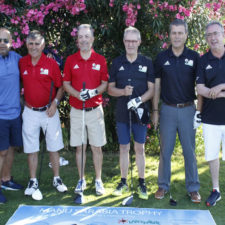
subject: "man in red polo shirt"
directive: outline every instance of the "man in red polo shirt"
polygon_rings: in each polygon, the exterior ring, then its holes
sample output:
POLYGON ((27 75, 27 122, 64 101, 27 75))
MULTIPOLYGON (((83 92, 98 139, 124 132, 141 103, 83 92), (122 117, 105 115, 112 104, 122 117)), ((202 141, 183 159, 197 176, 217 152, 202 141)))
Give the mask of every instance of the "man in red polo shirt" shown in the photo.
POLYGON ((28 55, 22 58, 19 63, 20 68, 20 72, 24 87, 25 106, 23 114, 23 125, 22 129, 24 148, 24 152, 28 154, 28 161, 30 176, 30 180, 25 191, 25 195, 30 195, 36 200, 41 200, 42 196, 41 191, 38 199, 34 198, 33 195, 36 190, 38 190, 38 181, 36 177, 36 173, 38 164, 39 138, 41 127, 45 135, 47 150, 49 151, 50 159, 52 166, 54 176, 53 181, 53 185, 59 192, 63 192, 67 191, 67 187, 63 184, 61 179, 59 176, 59 155, 58 151, 64 147, 62 138, 62 134, 58 110, 57 111, 57 106, 63 94, 62 80, 60 71, 56 61, 46 56, 42 53, 45 45, 45 40, 39 31, 31 31, 27 38, 26 43, 28 51, 28 55), (51 85, 53 81, 54 85, 51 93, 51 85), (49 105, 50 94, 52 100, 50 105, 49 105))
POLYGON ((86 184, 84 176, 84 166, 81 171, 82 160, 82 143, 84 152, 83 159, 83 165, 84 165, 86 156, 85 153, 87 141, 87 135, 93 154, 93 158, 96 176, 95 186, 97 195, 101 195, 104 194, 104 187, 101 179, 102 163, 103 158, 101 146, 106 145, 106 140, 104 119, 104 115, 102 107, 102 94, 106 89, 108 81, 108 74, 106 61, 104 57, 96 53, 92 48, 94 38, 92 26, 88 24, 83 24, 78 27, 77 45, 80 51, 68 57, 65 64, 63 83, 65 89, 70 96, 69 100, 71 107, 70 117, 71 127, 70 145, 76 147, 76 161, 80 179, 75 189, 75 193, 79 193, 86 188, 86 184), (82 111, 83 101, 85 101, 85 121, 84 121, 86 129, 85 130, 83 144, 82 141, 82 111), (83 83, 85 83, 85 90, 83 90, 83 83))

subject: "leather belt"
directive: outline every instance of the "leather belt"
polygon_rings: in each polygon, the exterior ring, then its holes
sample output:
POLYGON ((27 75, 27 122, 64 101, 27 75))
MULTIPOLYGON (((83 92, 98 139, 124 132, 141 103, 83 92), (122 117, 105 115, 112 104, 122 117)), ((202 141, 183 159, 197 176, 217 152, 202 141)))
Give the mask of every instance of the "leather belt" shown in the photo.
POLYGON ((35 108, 37 107, 33 107, 27 103, 25 103, 25 107, 26 106, 34 111, 42 112, 47 110, 48 106, 49 105, 43 106, 45 107, 41 107, 35 108))
POLYGON ((163 102, 167 105, 172 106, 178 108, 182 108, 193 105, 194 103, 192 100, 191 102, 181 103, 175 104, 171 104, 163 102))
POLYGON ((98 107, 100 106, 97 106, 93 107, 85 108, 84 110, 87 112, 91 111, 97 108, 98 107))

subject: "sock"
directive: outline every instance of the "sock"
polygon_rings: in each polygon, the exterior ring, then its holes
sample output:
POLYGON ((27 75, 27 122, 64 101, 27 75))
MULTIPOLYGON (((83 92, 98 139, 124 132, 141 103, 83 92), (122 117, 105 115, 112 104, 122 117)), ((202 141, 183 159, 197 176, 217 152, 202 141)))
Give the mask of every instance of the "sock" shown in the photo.
POLYGON ((124 184, 126 184, 126 178, 121 178, 121 182, 124 184))
POLYGON ((101 182, 101 179, 97 179, 94 181, 98 182, 101 182))
POLYGON ((220 192, 219 187, 214 187, 212 188, 218 192, 220 192))
POLYGON ((139 184, 141 185, 145 183, 145 179, 143 178, 139 178, 139 184))
POLYGON ((37 178, 30 178, 31 181, 37 182, 37 178))
POLYGON ((58 176, 54 176, 53 180, 54 178, 54 182, 56 179, 60 179, 60 177, 58 176))

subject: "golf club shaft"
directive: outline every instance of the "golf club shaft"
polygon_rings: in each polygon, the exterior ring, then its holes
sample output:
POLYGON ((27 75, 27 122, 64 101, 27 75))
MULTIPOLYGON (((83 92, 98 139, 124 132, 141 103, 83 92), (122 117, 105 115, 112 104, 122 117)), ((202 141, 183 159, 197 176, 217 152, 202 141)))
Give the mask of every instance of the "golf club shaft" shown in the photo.
MULTIPOLYGON (((81 162, 81 192, 83 191, 82 187, 83 185, 83 168, 84 152, 84 138, 85 122, 85 101, 83 101, 82 104, 82 147, 81 162)), ((83 82, 83 90, 85 90, 85 82, 83 82)))

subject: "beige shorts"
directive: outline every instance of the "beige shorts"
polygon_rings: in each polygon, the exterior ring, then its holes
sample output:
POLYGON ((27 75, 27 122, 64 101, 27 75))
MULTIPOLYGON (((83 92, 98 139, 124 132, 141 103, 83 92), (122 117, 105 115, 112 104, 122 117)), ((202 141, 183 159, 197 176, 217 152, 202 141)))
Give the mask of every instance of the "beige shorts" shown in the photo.
MULTIPOLYGON (((104 121, 104 114, 102 106, 100 106, 90 111, 85 111, 84 114, 84 139, 83 144, 87 144, 87 138, 88 140, 90 145, 97 147, 100 147, 106 144, 105 124, 104 121)), ((83 111, 81 110, 76 109, 73 107, 71 107, 70 116, 70 126, 71 124, 70 132, 70 145, 74 147, 83 145, 82 144, 82 133, 83 111)))
POLYGON ((22 130, 23 140, 24 152, 27 153, 31 153, 38 152, 40 148, 39 143, 40 129, 42 128, 44 134, 46 130, 46 138, 47 150, 51 152, 55 152, 58 151, 64 147, 63 142, 61 126, 58 110, 56 112, 54 116, 52 117, 48 117, 46 113, 46 111, 40 112, 34 111, 31 109, 25 106, 24 111, 22 115, 23 121, 22 130))
POLYGON ((205 157, 206 161, 209 161, 214 160, 219 158, 219 155, 221 147, 221 142, 222 144, 222 159, 225 160, 225 125, 220 125, 204 124, 203 122, 203 132, 205 148, 205 157))

